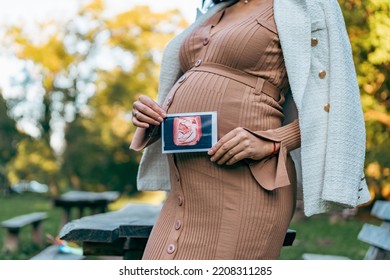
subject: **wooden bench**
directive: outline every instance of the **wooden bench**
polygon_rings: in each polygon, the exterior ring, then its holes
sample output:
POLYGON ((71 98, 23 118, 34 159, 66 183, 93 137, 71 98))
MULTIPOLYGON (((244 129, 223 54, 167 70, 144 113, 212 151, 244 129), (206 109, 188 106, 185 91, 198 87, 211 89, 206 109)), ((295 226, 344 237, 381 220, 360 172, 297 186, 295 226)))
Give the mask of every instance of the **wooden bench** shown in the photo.
POLYGON ((8 230, 4 238, 3 250, 10 252, 15 252, 18 250, 20 242, 20 237, 19 233, 22 228, 29 225, 32 225, 32 240, 36 245, 42 246, 42 221, 48 218, 46 212, 37 212, 33 213, 19 216, 6 220, 1 223, 1 227, 2 227, 8 230))
MULTIPOLYGON (((119 256, 125 259, 141 259, 145 247, 151 231, 161 209, 161 206, 157 206, 145 204, 129 204, 119 210, 106 213, 87 216, 67 223, 61 230, 59 235, 60 239, 68 241, 82 242, 84 256, 119 256)), ((286 234, 283 246, 291 246, 295 238, 296 234, 295 230, 289 229, 286 234)))
MULTIPOLYGON (((371 211, 371 215, 381 220, 382 222, 380 226, 369 224, 364 224, 361 230, 358 235, 358 239, 370 245, 370 246, 364 258, 366 260, 384 260, 390 257, 390 201, 376 201, 371 211)), ((304 260, 348 260, 349 258, 344 256, 326 255, 306 253, 302 255, 304 260)))
POLYGON ((120 196, 120 192, 114 191, 99 192, 79 191, 70 191, 52 200, 55 207, 59 207, 63 209, 63 215, 60 227, 62 228, 65 224, 69 222, 70 220, 72 209, 78 209, 78 218, 84 217, 84 209, 89 208, 93 214, 102 213, 106 212, 109 204, 117 200, 120 196))

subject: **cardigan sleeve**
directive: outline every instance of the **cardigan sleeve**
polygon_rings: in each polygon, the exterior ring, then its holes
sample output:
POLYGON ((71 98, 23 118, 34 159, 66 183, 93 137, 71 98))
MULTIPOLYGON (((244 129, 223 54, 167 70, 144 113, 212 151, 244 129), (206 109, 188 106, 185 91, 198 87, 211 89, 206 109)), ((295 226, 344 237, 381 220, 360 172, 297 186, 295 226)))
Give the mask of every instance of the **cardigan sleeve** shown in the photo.
POLYGON ((129 148, 135 151, 140 151, 144 149, 144 148, 158 140, 161 136, 161 131, 160 126, 152 126, 152 125, 148 128, 137 128, 133 137, 133 139, 129 148))
POLYGON ((248 162, 249 167, 252 174, 258 183, 264 188, 268 190, 272 190, 281 187, 287 186, 291 184, 287 169, 287 157, 289 152, 300 147, 301 141, 299 123, 297 119, 291 123, 276 129, 272 129, 265 131, 254 131, 246 130, 254 135, 267 141, 273 141, 281 144, 279 151, 276 155, 265 158, 259 161, 252 161, 248 162))

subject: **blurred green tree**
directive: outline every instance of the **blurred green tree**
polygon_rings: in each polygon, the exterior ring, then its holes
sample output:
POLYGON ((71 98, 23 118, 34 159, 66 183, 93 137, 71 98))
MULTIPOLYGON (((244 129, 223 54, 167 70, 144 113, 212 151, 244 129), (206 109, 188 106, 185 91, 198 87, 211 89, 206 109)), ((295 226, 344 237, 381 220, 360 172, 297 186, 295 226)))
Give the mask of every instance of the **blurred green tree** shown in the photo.
POLYGON ((8 190, 9 184, 6 167, 7 163, 12 160, 15 156, 17 151, 17 144, 22 137, 21 133, 17 129, 15 120, 11 118, 8 114, 6 103, 0 91, 0 192, 1 190, 5 191, 8 190))
POLYGON ((8 177, 12 185, 24 181, 32 181, 34 180, 52 186, 56 184, 57 176, 60 167, 58 159, 50 148, 43 139, 35 139, 31 137, 26 137, 17 143, 17 153, 7 165, 8 177))
POLYGON ((365 115, 367 134, 366 175, 367 179, 373 198, 386 199, 390 199, 390 84, 390 1, 386 0, 339 0, 344 14, 353 51, 358 78, 359 85, 361 90, 363 109, 365 115))
MULTIPOLYGON (((74 19, 64 23, 56 21, 41 23, 37 34, 27 33, 24 26, 9 26, 5 42, 15 51, 18 58, 24 62, 24 78, 19 83, 22 93, 15 98, 9 100, 10 112, 17 121, 30 121, 40 130, 36 137, 42 152, 48 155, 48 150, 52 151, 58 165, 51 170, 41 169, 48 175, 58 169, 57 180, 65 187, 93 190, 117 189, 130 192, 135 191, 136 172, 140 156, 128 150, 134 129, 131 124, 130 115, 133 102, 141 92, 155 98, 158 81, 159 65, 162 49, 171 37, 188 24, 177 10, 160 13, 153 12, 146 6, 137 6, 126 12, 110 17, 105 17, 105 6, 103 0, 93 0, 82 8, 74 19), (43 94, 39 95, 34 117, 18 109, 29 97, 34 86, 40 88, 43 94)), ((33 176, 33 172, 14 161, 9 166, 11 178, 20 178, 22 169, 33 176)), ((21 145, 19 153, 28 152, 25 145, 21 145)), ((40 161, 54 163, 51 156, 40 161)))

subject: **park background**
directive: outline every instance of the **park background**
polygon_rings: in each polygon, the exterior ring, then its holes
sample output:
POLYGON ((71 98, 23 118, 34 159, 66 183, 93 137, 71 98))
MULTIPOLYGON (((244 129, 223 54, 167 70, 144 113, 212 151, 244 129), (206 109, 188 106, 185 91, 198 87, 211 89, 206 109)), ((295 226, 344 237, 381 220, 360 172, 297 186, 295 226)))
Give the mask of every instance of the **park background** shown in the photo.
MULTIPOLYGON (((45 233, 55 236, 58 232, 59 209, 52 208, 51 199, 69 190, 100 191, 121 191, 121 198, 110 206, 110 210, 117 210, 129 202, 161 204, 165 196, 165 192, 137 192, 136 187, 136 173, 141 154, 128 150, 135 129, 130 123, 132 104, 141 93, 155 98, 157 93, 159 70, 163 48, 171 38, 185 28, 195 18, 195 9, 200 6, 201 1, 103 0, 81 1, 13 0, 15 6, 4 0, 0 0, 1 19, 0 28, 0 221, 18 215, 36 211, 49 211, 49 221, 45 223, 45 233), (31 188, 18 192, 16 187, 25 182, 38 182, 47 187, 47 191, 38 192, 31 188)), ((299 206, 291 226, 298 234, 293 247, 283 249, 281 259, 300 259, 304 252, 346 255, 353 259, 363 259, 367 245, 355 239, 362 225, 369 218, 370 209, 374 200, 390 200, 390 109, 390 0, 339 0, 345 18, 354 56, 367 130, 367 147, 365 171, 372 199, 369 203, 352 211, 304 217, 299 206)), ((24 233, 22 250, 16 254, 0 252, 0 259, 28 259, 40 249, 29 243, 28 233, 24 233)), ((2 244, 4 232, 0 229, 0 248, 2 244)))

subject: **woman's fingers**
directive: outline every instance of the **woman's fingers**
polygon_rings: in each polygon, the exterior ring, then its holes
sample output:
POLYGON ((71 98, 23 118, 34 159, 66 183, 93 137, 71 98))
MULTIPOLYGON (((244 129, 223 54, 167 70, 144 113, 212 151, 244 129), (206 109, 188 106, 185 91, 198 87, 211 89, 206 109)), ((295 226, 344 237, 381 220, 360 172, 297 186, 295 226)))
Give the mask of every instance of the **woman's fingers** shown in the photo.
POLYGON ((210 149, 208 153, 211 157, 211 161, 215 161, 219 164, 223 164, 236 156, 236 154, 242 151, 244 146, 241 142, 244 140, 240 128, 238 128, 231 131, 224 136, 210 149))
POLYGON ((225 145, 223 149, 222 146, 227 143, 230 139, 232 139, 235 135, 233 131, 230 131, 230 132, 223 136, 208 152, 208 155, 212 156, 211 159, 215 161, 219 156, 222 152, 221 149, 225 151, 226 147, 225 145))
POLYGON ((243 156, 247 153, 246 152, 243 148, 243 146, 238 143, 236 145, 226 152, 217 162, 220 165, 225 164, 230 165, 235 163, 245 158, 246 157, 240 157, 243 156))
POLYGON ((132 121, 135 126, 143 128, 149 128, 150 124, 146 122, 142 122, 137 119, 138 115, 137 117, 137 114, 134 113, 134 110, 133 113, 132 121))
POLYGON ((154 120, 159 123, 163 121, 163 118, 161 114, 160 116, 160 111, 156 111, 155 107, 150 107, 150 104, 146 104, 141 102, 142 101, 135 101, 133 105, 133 116, 137 118, 138 120, 143 121, 141 120, 147 121, 145 120, 150 119, 154 120))
POLYGON ((216 162, 219 164, 224 164, 231 165, 235 163, 244 159, 248 158, 256 160, 260 160, 270 153, 270 145, 272 145, 272 142, 264 141, 253 135, 249 132, 242 128, 236 128, 228 133, 219 140, 207 153, 211 156, 211 161, 216 162))
POLYGON ((150 98, 146 96, 140 96, 138 100, 133 103, 132 121, 134 125, 140 127, 147 128, 151 125, 160 125, 163 120, 166 116, 165 111, 155 102, 150 98))
POLYGON ((159 125, 163 120, 163 119, 158 113, 154 111, 150 108, 142 104, 137 104, 136 102, 134 105, 133 113, 133 117, 139 121, 139 122, 143 122, 154 125, 159 125))
POLYGON ((243 150, 242 151, 237 153, 231 158, 226 162, 226 165, 232 165, 246 158, 248 158, 247 151, 243 150))
POLYGON ((142 95, 139 97, 139 101, 143 104, 150 108, 155 112, 162 118, 164 119, 166 116, 166 112, 160 107, 161 106, 149 97, 142 95))

